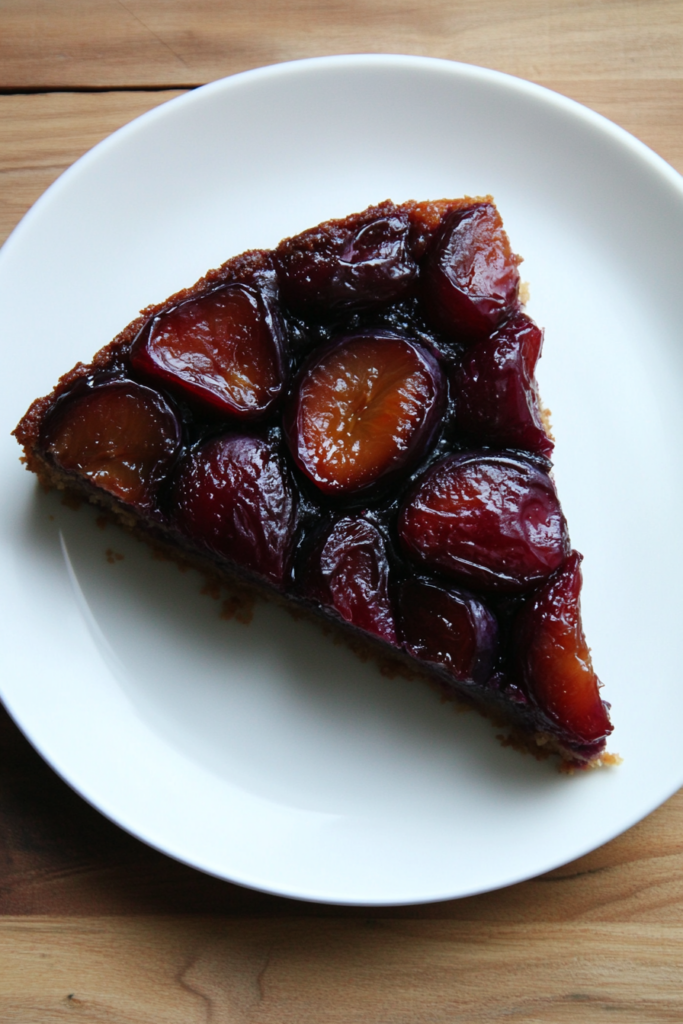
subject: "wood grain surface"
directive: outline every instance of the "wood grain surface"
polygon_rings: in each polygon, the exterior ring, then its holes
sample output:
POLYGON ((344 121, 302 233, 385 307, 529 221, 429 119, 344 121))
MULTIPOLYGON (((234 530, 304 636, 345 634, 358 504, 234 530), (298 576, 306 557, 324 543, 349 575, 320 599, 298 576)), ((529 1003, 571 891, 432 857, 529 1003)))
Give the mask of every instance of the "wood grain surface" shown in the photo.
MULTIPOLYGON (((276 1024, 436 1024, 456 1022, 683 1022, 683 792, 625 834, 593 853, 538 879, 468 899, 410 908, 338 908, 268 896, 211 878, 164 857, 123 832, 75 795, 41 760, 0 708, 0 1022, 28 1024, 76 1019, 89 1022, 276 1024)), ((188 87, 260 64, 330 53, 386 51, 424 54, 481 64, 537 81, 585 103, 629 129, 683 172, 683 4, 679 1, 513 0, 293 0, 0 0, 0 242, 49 184, 82 153, 130 119, 188 87)))
POLYGON ((561 1024, 680 1022, 680 985, 683 927, 624 924, 618 930, 602 924, 489 925, 477 922, 368 920, 360 921, 302 920, 239 921, 231 918, 26 918, 0 922, 0 957, 6 969, 0 976, 0 1000, 5 1024, 48 1023, 70 1020, 124 1024, 380 1024, 482 1024, 492 1022, 555 1022, 561 1024))
POLYGON ((510 3, 503 0, 362 0, 90 0, 3 0, 0 42, 0 87, 5 89, 163 87, 195 85, 245 69, 279 61, 336 53, 373 52, 413 53, 480 64, 534 80, 682 80, 683 22, 679 0, 528 0, 510 3))

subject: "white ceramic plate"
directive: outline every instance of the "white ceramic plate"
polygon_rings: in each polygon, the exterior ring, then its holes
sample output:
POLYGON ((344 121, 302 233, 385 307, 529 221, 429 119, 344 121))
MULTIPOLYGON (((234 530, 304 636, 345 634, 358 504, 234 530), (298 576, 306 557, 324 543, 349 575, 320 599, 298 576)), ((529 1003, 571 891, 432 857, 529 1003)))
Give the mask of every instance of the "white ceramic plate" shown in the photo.
POLYGON ((3 336, 0 577, 3 641, 2 696, 11 712, 49 764, 103 813, 152 845, 207 872, 272 892, 331 902, 382 904, 442 899, 499 887, 550 869, 603 843, 650 811, 683 783, 681 679, 683 377, 680 305, 683 226, 683 180, 645 146, 592 112, 539 87, 487 70, 419 57, 363 56, 313 60, 261 69, 209 85, 148 113, 92 150, 47 191, 7 243, 0 257, 0 322, 3 336), (32 399, 49 391, 59 374, 100 347, 145 304, 163 298, 230 256, 382 200, 465 195, 493 193, 532 288, 531 314, 547 329, 540 381, 557 432, 557 479, 575 545, 585 553, 585 624, 616 726, 611 746, 626 758, 621 768, 568 777, 496 743, 495 729, 475 714, 457 715, 422 684, 386 679, 308 626, 271 607, 260 607, 251 626, 222 621, 192 572, 184 575, 111 527, 102 533, 88 509, 69 512, 22 470, 10 431, 32 399), (108 547, 126 557, 109 564, 108 547))

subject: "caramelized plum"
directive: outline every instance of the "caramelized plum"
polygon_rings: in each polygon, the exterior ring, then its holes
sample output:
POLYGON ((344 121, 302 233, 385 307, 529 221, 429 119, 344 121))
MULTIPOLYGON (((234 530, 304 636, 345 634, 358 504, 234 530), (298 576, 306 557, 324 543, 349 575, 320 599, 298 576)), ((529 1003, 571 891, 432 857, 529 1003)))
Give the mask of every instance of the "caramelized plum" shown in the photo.
POLYGON ((387 332, 374 331, 344 337, 318 350, 303 368, 298 384, 285 415, 284 426, 289 447, 298 465, 323 493, 340 496, 363 493, 411 469, 429 446, 439 426, 445 404, 446 386, 444 375, 435 358, 425 349, 410 340, 387 332))
POLYGON ((534 371, 541 352, 543 333, 525 314, 519 313, 490 337, 480 341, 469 350, 453 378, 453 390, 456 397, 456 424, 474 441, 499 447, 520 448, 549 457, 555 446, 544 430, 539 407, 539 400, 534 371))
POLYGON ((516 658, 520 684, 529 697, 572 743, 592 744, 613 732, 607 709, 599 694, 599 681, 594 671, 588 646, 583 632, 580 605, 582 578, 580 564, 583 556, 573 551, 563 566, 553 575, 528 599, 518 617, 516 632, 516 658))
POLYGON ((476 587, 510 593, 521 592, 534 586, 558 568, 569 552, 567 527, 553 483, 548 475, 522 458, 485 453, 466 453, 446 457, 429 469, 400 511, 398 525, 399 535, 406 551, 415 561, 476 587))
POLYGON ((414 657, 445 666, 459 681, 485 683, 490 677, 497 653, 498 637, 498 625, 494 615, 483 603, 471 594, 430 581, 417 578, 404 580, 399 589, 399 605, 403 637, 406 650, 414 657))
POLYGON ((324 316, 338 311, 369 308, 400 299, 417 280, 418 269, 407 244, 409 225, 407 212, 387 204, 387 209, 377 208, 351 226, 341 222, 324 225, 281 243, 276 253, 282 292, 286 301, 296 310, 324 316))
POLYGON ((409 214, 410 227, 409 240, 410 247, 416 260, 420 263, 431 247, 435 237, 441 228, 445 218, 456 210, 470 208, 474 203, 492 200, 490 196, 478 199, 466 197, 456 200, 430 200, 416 203, 412 207, 409 214))
POLYGON ((394 615, 389 594, 390 567, 384 540, 378 528, 360 516, 342 518, 315 539, 301 574, 302 589, 306 596, 335 611, 343 620, 380 638, 391 644, 397 643, 394 615))
POLYGON ((426 309, 435 327, 463 342, 469 344, 488 336, 518 307, 519 272, 517 268, 519 260, 512 252, 498 212, 492 203, 481 202, 462 209, 456 209, 446 217, 422 268, 421 276, 426 309))
POLYGON ((178 305, 157 316, 134 343, 130 358, 132 367, 139 373, 181 395, 193 405, 224 416, 253 420, 267 413, 280 396, 284 381, 282 329, 256 289, 242 284, 230 284, 178 305))
POLYGON ((245 569, 264 577, 277 585, 282 585, 289 571, 297 519, 296 495, 284 461, 272 444, 253 436, 232 434, 212 439, 191 453, 181 468, 174 493, 175 522, 183 533, 245 569))
POLYGON ((59 401, 43 427, 42 440, 45 450, 63 470, 84 475, 90 482, 124 502, 141 510, 153 510, 159 486, 169 473, 180 450, 182 435, 179 418, 160 394, 144 386, 125 380, 117 380, 76 390, 59 401))

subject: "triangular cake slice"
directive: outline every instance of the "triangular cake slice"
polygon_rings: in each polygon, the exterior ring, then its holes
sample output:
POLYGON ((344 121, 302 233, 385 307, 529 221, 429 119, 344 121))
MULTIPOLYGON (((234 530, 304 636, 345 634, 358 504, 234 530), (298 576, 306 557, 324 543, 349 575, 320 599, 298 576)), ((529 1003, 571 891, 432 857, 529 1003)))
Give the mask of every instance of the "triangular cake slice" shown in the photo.
POLYGON ((541 410, 534 375, 544 335, 521 306, 518 265, 491 197, 395 205, 389 201, 283 241, 275 250, 245 252, 159 305, 148 308, 91 361, 68 372, 49 396, 36 400, 15 430, 29 468, 46 484, 81 494, 148 539, 224 581, 240 581, 333 623, 353 637, 420 672, 513 729, 530 748, 557 751, 566 765, 593 766, 606 762, 605 741, 612 728, 581 626, 581 556, 573 550, 550 470, 553 443, 541 410))

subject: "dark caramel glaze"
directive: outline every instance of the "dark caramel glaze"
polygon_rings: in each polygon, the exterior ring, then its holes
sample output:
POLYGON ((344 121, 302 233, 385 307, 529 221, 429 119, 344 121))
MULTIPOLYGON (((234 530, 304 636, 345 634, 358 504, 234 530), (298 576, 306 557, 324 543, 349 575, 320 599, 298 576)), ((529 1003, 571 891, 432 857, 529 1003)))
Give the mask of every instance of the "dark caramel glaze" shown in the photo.
POLYGON ((118 514, 130 526, 222 576, 232 573, 335 623, 426 674, 466 700, 522 729, 533 747, 535 736, 579 766, 598 760, 611 726, 587 652, 580 619, 580 572, 550 473, 553 444, 543 427, 534 375, 543 333, 520 309, 518 264, 490 196, 398 205, 388 201, 342 220, 326 222, 269 250, 244 253, 158 305, 148 307, 87 365, 76 365, 47 397, 35 401, 15 431, 29 465, 45 482, 71 487, 118 514))

